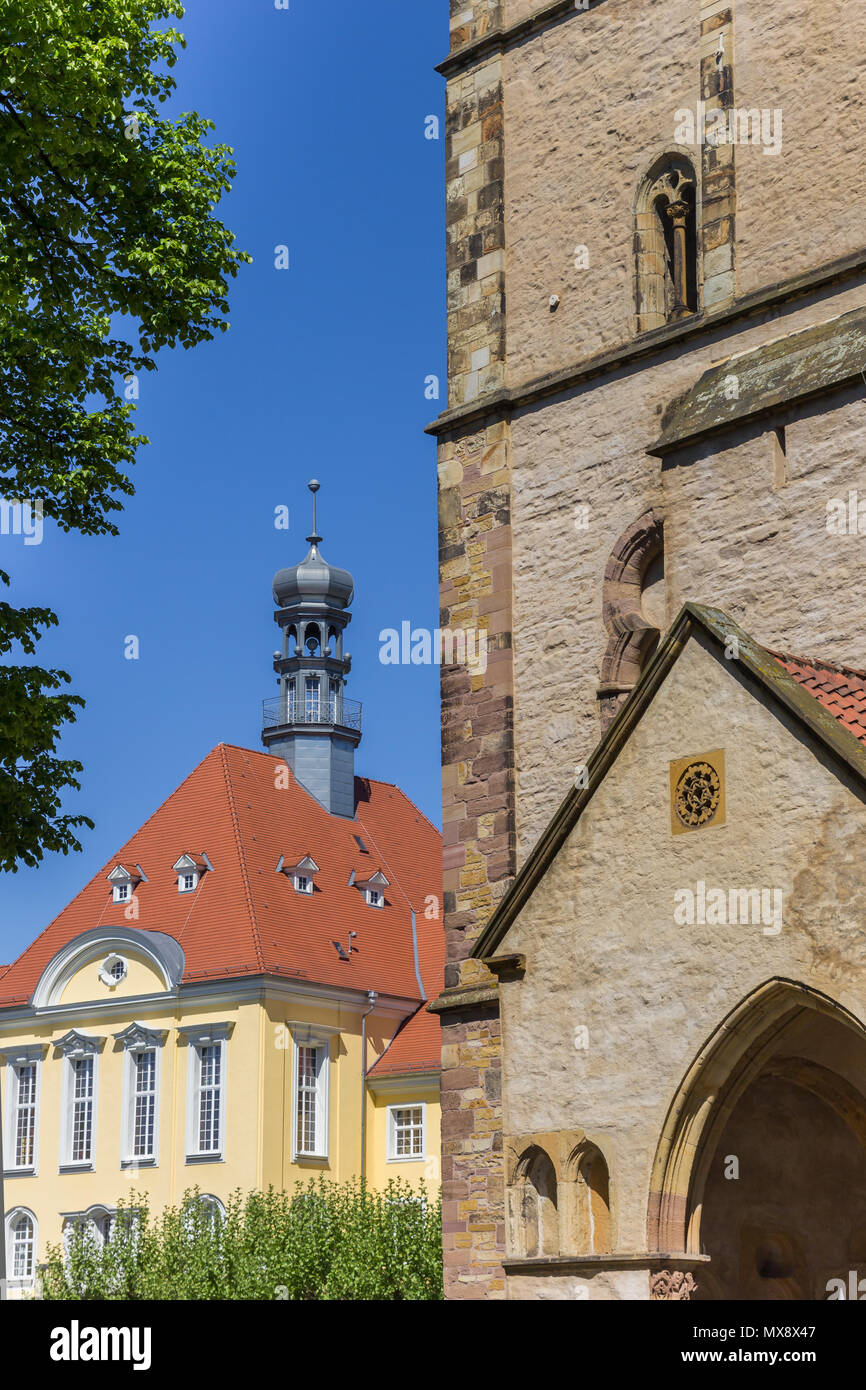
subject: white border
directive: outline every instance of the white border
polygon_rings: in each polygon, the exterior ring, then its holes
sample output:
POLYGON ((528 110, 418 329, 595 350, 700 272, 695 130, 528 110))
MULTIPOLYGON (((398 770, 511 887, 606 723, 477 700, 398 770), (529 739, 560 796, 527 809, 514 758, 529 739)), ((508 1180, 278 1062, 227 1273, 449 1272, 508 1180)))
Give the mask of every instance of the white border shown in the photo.
POLYGON ((330 1034, 318 1032, 315 1025, 288 1025, 292 1032, 292 1077, 291 1096, 292 1118, 292 1161, 296 1163, 313 1162, 327 1162, 329 1158, 330 1067, 331 1063, 330 1034), (298 1144, 297 1110, 298 1088, 298 1053, 301 1046, 320 1049, 322 1059, 319 1065, 316 1090, 317 1106, 316 1118, 318 1147, 315 1152, 299 1151, 298 1144))
POLYGON ((427 1150, 427 1102, 413 1100, 388 1104, 386 1108, 387 1142, 387 1151, 386 1163, 413 1163, 426 1162, 428 1157, 427 1150), (422 1154, 412 1155, 396 1155, 395 1150, 395 1129, 393 1117, 393 1111, 400 1109, 414 1109, 419 1107, 422 1112, 422 1154))

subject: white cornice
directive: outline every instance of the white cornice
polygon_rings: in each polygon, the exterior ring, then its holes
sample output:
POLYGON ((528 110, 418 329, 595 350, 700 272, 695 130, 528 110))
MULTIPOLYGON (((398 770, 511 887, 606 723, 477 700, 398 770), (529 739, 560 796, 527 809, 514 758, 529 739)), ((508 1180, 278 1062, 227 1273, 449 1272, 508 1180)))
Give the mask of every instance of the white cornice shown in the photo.
MULTIPOLYGON (((184 1014, 194 1007, 235 1007, 247 1003, 278 999, 289 1005, 336 1005, 359 1016, 369 1010, 368 990, 322 985, 261 974, 232 980, 196 981, 163 992, 144 995, 113 997, 37 1008, 31 1005, 0 1009, 0 1032, 22 1032, 22 1023, 28 1027, 70 1022, 77 1018, 97 1017, 107 1022, 158 1012, 183 1010, 184 1014)), ((375 1008, 375 1016, 401 1021, 416 1011, 422 1001, 418 997, 378 995, 375 1008)))
POLYGON ((388 1074, 368 1073, 366 1080, 367 1086, 374 1094, 389 1095, 403 1093, 415 1085, 423 1087, 438 1086, 441 1074, 438 1070, 410 1072, 388 1074))
POLYGON ((65 1036, 52 1042, 51 1046, 63 1055, 72 1058, 81 1058, 94 1055, 102 1051, 106 1040, 104 1036, 86 1035, 72 1029, 65 1036))
POLYGON ((13 1045, 4 1051, 0 1049, 0 1056, 8 1065, 22 1065, 43 1060, 47 1053, 49 1044, 45 1043, 27 1045, 13 1045))
POLYGON ((114 1034, 115 1041, 119 1043, 128 1051, 140 1051, 163 1046, 168 1035, 168 1029, 159 1030, 153 1029, 134 1021, 126 1028, 114 1034))

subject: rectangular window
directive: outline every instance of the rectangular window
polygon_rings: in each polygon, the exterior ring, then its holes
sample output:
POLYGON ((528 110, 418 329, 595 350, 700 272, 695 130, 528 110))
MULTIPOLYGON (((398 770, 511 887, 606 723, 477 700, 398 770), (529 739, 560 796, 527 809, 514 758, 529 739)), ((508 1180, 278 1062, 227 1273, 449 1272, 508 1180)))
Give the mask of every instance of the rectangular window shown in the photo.
POLYGON ((153 1158, 154 1154, 157 1090, 157 1056, 155 1048, 131 1054, 133 1083, 132 1158, 153 1158))
POLYGON ((287 685, 287 722, 291 723, 295 721, 296 699, 296 689, 295 680, 290 680, 287 685))
POLYGON ((94 1057, 89 1057, 71 1059, 71 1075, 72 1099, 69 1159, 73 1163, 92 1161, 94 1074, 94 1057))
POLYGON ((13 1166, 17 1168, 35 1168, 37 1087, 37 1064, 33 1062, 14 1067, 12 1072, 13 1108, 12 1130, 13 1140, 13 1166))
POLYGON ((389 1145, 388 1156, 390 1161, 407 1161, 426 1158, 425 1106, 421 1104, 412 1106, 389 1106, 389 1145))
POLYGON ((307 677, 305 681, 305 716, 306 722, 319 722, 320 716, 320 683, 318 677, 307 677))
POLYGON ((222 1049, 221 1042, 198 1047, 198 1061, 199 1077, 197 1115, 197 1149, 199 1153, 218 1153, 221 1147, 222 1049))
POLYGON ((327 1104, 329 1046, 325 1043, 297 1043, 295 1049, 295 1157, 327 1157, 328 1143, 327 1104))
POLYGON ((338 716, 340 685, 338 681, 331 680, 329 684, 329 711, 330 723, 335 724, 338 722, 338 716))

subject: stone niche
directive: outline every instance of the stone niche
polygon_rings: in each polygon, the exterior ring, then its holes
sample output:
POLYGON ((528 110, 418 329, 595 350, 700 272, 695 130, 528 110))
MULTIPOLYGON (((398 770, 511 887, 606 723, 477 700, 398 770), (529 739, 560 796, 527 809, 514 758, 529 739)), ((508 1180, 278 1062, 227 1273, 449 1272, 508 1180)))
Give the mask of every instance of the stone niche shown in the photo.
POLYGON ((547 1257, 592 1255, 610 1252, 612 1244, 610 1180, 607 1162, 600 1148, 580 1130, 538 1132, 509 1138, 505 1142, 506 1189, 506 1232, 508 1255, 514 1259, 542 1259, 547 1257))

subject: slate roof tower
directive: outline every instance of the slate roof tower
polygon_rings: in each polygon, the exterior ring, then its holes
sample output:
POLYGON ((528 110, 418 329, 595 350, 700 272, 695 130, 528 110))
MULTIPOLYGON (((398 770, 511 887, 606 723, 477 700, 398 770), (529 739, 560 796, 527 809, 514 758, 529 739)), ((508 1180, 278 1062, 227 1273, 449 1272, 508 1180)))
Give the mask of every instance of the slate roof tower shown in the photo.
POLYGON ((349 609, 355 586, 350 572, 327 563, 319 549, 322 539, 316 528, 316 494, 321 485, 314 479, 308 485, 313 497, 313 521, 309 551, 303 562, 277 572, 273 582, 276 621, 282 632, 282 648, 273 661, 280 685, 279 697, 263 702, 263 742, 270 753, 284 758, 301 784, 332 814, 352 818, 355 812, 354 753, 361 739, 361 704, 345 697, 345 682, 351 667, 351 657, 344 653, 344 632, 352 618, 349 609))

